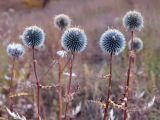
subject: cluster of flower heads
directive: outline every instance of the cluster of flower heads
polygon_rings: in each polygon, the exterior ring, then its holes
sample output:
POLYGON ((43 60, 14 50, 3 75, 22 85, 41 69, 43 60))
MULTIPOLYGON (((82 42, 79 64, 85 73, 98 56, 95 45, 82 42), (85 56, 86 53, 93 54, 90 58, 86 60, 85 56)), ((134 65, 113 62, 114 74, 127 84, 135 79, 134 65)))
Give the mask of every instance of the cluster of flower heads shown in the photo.
POLYGON ((131 46, 131 44, 132 40, 129 41, 128 46, 129 50, 131 50, 131 48, 136 52, 138 52, 142 50, 143 48, 143 42, 140 38, 136 37, 133 39, 133 42, 131 46))
MULTIPOLYGON (((118 54, 120 53, 125 49, 126 43, 124 36, 121 32, 115 29, 109 29, 103 33, 100 39, 100 47, 104 53, 109 53, 118 54)), ((143 23, 143 18, 139 12, 135 11, 130 11, 128 12, 127 12, 123 19, 123 24, 126 29, 132 31, 140 31, 142 29, 144 22, 143 23)), ((132 46, 134 50, 138 52, 139 51, 143 48, 143 42, 139 39, 135 38, 135 39, 132 46)), ((129 42, 129 47, 131 46, 131 42, 129 42)))
POLYGON ((24 52, 25 51, 23 46, 20 44, 16 43, 12 43, 8 45, 7 48, 7 53, 10 57, 14 59, 18 59, 23 56, 24 52))
MULTIPOLYGON (((24 31, 22 35, 20 37, 24 45, 28 47, 32 48, 34 47, 39 48, 39 47, 44 45, 45 38, 45 34, 43 30, 40 28, 36 26, 29 26, 31 27, 27 27, 24 31)), ((21 44, 11 43, 13 44, 9 44, 7 47, 7 52, 10 57, 16 59, 21 58, 19 57, 23 56, 24 52, 24 48, 21 44)))
POLYGON ((79 28, 73 27, 75 28, 68 28, 63 34, 61 40, 61 44, 63 48, 67 51, 74 52, 81 52, 86 48, 87 44, 87 38, 85 33, 84 30, 83 30, 79 28))
POLYGON ((110 29, 106 31, 102 34, 102 35, 100 39, 100 47, 104 53, 110 53, 117 54, 121 53, 124 49, 126 44, 124 36, 121 32, 115 29, 110 29))
POLYGON ((39 27, 35 26, 29 26, 31 27, 27 27, 24 31, 22 35, 20 37, 22 40, 23 44, 27 46, 28 47, 33 48, 34 47, 38 47, 43 45, 45 40, 45 34, 43 30, 39 27))
MULTIPOLYGON (((143 28, 143 24, 144 24, 143 18, 140 12, 138 12, 134 10, 132 11, 127 12, 123 19, 123 24, 126 29, 132 31, 139 31, 143 28)), ((143 49, 143 43, 141 39, 137 37, 134 37, 133 41, 131 40, 129 41, 128 46, 129 50, 135 50, 133 51, 138 52, 143 49)))
POLYGON ((56 15, 54 18, 54 24, 58 29, 63 30, 69 27, 70 27, 71 23, 71 19, 69 18, 70 17, 64 14, 58 14, 60 15, 56 15))
POLYGON ((142 29, 144 23, 143 18, 141 14, 142 13, 140 13, 136 11, 131 11, 127 12, 123 19, 123 23, 124 27, 128 30, 139 31, 142 29))
POLYGON ((70 27, 71 25, 71 20, 68 15, 63 14, 59 14, 54 17, 54 25, 61 30, 65 30, 61 38, 61 44, 63 48, 67 51, 72 52, 81 52, 86 48, 87 44, 87 38, 85 33, 84 30, 81 29, 77 27, 70 27))
MULTIPOLYGON (((66 29, 63 34, 61 38, 61 44, 63 48, 67 51, 72 52, 81 52, 86 48, 87 44, 87 38, 85 32, 81 29, 77 27, 69 27, 71 24, 71 20, 67 15, 61 14, 56 16, 55 15, 54 22, 55 26, 62 30, 66 29)), ((101 36, 100 41, 99 43, 100 47, 104 53, 109 53, 118 54, 122 52, 125 49, 126 43, 124 35, 119 31, 115 29, 108 29, 108 30, 104 32, 101 36)), ((24 45, 31 48, 35 47, 39 47, 44 45, 45 38, 45 34, 43 30, 40 28, 36 26, 30 26, 25 29, 23 33, 20 37, 24 45)), ((143 26, 143 18, 139 12, 135 11, 131 11, 127 12, 123 19, 123 24, 126 29, 131 31, 136 30, 141 30, 143 26)), ((24 48, 19 44, 12 44, 8 45, 7 50, 8 55, 14 57, 14 58, 18 58, 23 55, 24 51, 24 48)), ((140 51, 143 47, 143 43, 139 38, 135 38, 132 46, 135 51, 140 51)), ((131 42, 128 43, 129 49, 131 48, 131 42)))

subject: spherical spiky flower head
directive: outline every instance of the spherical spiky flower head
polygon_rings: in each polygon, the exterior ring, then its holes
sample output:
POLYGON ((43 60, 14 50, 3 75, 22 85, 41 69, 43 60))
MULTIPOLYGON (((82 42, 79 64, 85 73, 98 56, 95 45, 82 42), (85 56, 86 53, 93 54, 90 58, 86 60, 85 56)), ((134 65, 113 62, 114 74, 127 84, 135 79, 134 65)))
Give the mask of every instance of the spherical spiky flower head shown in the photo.
MULTIPOLYGON (((138 52, 142 50, 143 48, 143 42, 140 38, 136 37, 133 39, 132 48, 135 52, 138 52)), ((131 39, 128 43, 128 47, 130 51, 131 49, 131 39)))
POLYGON ((115 29, 110 29, 106 31, 102 34, 102 35, 100 39, 100 47, 104 53, 109 53, 118 54, 124 50, 126 44, 124 36, 121 32, 115 29))
POLYGON ((81 52, 86 48, 87 44, 87 38, 85 33, 82 29, 78 28, 68 28, 63 34, 61 40, 61 44, 63 48, 67 51, 74 52, 81 52))
POLYGON ((54 18, 54 22, 55 26, 61 30, 63 30, 71 25, 71 19, 69 18, 70 17, 64 14, 58 14, 60 15, 56 15, 54 18))
POLYGON ((6 49, 8 55, 12 58, 14 59, 18 59, 23 56, 24 52, 24 47, 20 44, 12 43, 13 44, 9 44, 7 47, 7 51, 6 49))
POLYGON ((25 45, 28 47, 32 47, 31 48, 40 46, 44 44, 45 39, 45 35, 44 31, 40 28, 36 26, 29 26, 31 27, 27 27, 24 31, 22 35, 20 36, 22 40, 22 41, 24 44, 25 45))
POLYGON ((141 14, 142 13, 140 13, 136 11, 130 11, 128 12, 127 12, 123 19, 123 23, 124 27, 128 30, 133 30, 140 31, 142 28, 144 23, 143 18, 141 14))

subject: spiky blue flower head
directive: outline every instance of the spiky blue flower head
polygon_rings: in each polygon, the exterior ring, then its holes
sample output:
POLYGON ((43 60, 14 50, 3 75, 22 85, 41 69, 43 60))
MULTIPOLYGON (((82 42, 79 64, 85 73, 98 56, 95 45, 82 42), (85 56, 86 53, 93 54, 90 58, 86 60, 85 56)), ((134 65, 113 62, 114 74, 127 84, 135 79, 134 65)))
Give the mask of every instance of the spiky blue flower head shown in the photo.
MULTIPOLYGON (((143 48, 143 42, 140 38, 136 37, 133 39, 132 48, 135 52, 138 52, 142 50, 143 48)), ((128 43, 128 47, 130 51, 131 49, 131 39, 128 43)))
POLYGON ((108 54, 112 53, 117 55, 117 54, 121 53, 124 49, 126 45, 126 43, 124 35, 119 31, 115 29, 109 29, 103 33, 100 39, 100 47, 104 53, 110 53, 108 54))
POLYGON ((71 23, 71 19, 69 18, 70 17, 64 14, 58 14, 60 15, 56 15, 54 18, 54 25, 61 30, 63 30, 68 27, 70 27, 71 23))
POLYGON ((14 43, 12 43, 7 46, 7 50, 6 50, 8 55, 12 58, 14 59, 18 59, 23 56, 24 52, 25 51, 23 46, 20 44, 14 43))
POLYGON ((127 12, 123 18, 123 23, 124 27, 128 30, 132 30, 139 31, 143 28, 143 24, 144 24, 143 18, 140 12, 138 12, 134 10, 135 11, 131 11, 127 12))
POLYGON ((63 34, 61 40, 61 44, 63 48, 67 51, 74 52, 81 52, 86 48, 87 44, 87 38, 85 33, 84 30, 83 30, 79 28, 74 27, 72 28, 68 28, 63 34))
POLYGON ((25 29, 22 35, 20 36, 24 45, 26 45, 28 47, 32 48, 33 47, 37 47, 43 45, 45 40, 45 34, 43 30, 39 27, 35 26, 31 26, 26 28, 25 29))

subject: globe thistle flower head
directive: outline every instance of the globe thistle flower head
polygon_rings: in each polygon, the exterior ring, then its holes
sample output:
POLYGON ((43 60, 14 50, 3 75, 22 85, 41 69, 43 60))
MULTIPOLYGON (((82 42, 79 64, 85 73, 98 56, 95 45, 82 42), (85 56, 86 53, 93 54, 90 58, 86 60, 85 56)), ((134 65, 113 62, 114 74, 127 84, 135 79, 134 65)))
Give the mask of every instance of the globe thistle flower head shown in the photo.
POLYGON ((44 44, 45 39, 45 35, 44 31, 40 28, 36 26, 29 26, 31 27, 27 27, 24 31, 22 35, 20 37, 22 40, 23 44, 27 46, 28 47, 33 48, 34 47, 38 47, 44 44))
POLYGON ((81 52, 86 48, 87 44, 87 38, 85 33, 84 30, 83 30, 79 28, 74 27, 72 28, 68 28, 63 34, 61 40, 61 44, 63 48, 67 51, 74 52, 81 52))
POLYGON ((69 18, 70 17, 64 14, 58 14, 60 15, 56 15, 54 18, 54 25, 61 30, 63 30, 71 25, 71 19, 69 18))
POLYGON ((11 45, 10 43, 7 47, 7 51, 6 49, 8 55, 12 58, 14 59, 18 59, 23 56, 24 52, 25 51, 23 46, 21 44, 13 43, 11 45))
MULTIPOLYGON (((138 52, 142 50, 143 48, 143 42, 140 38, 136 37, 133 39, 132 48, 135 52, 138 52)), ((128 47, 130 51, 131 49, 131 39, 128 43, 128 47)))
POLYGON ((115 29, 109 29, 103 33, 100 39, 100 47, 104 53, 108 53, 110 54, 112 53, 117 55, 117 54, 121 53, 124 49, 126 45, 125 39, 123 34, 119 31, 115 29))
POLYGON ((134 11, 131 11, 127 12, 125 16, 123 18, 123 23, 124 27, 128 30, 130 30, 135 31, 133 30, 138 31, 139 31, 143 28, 143 24, 144 24, 143 18, 140 12, 134 11))

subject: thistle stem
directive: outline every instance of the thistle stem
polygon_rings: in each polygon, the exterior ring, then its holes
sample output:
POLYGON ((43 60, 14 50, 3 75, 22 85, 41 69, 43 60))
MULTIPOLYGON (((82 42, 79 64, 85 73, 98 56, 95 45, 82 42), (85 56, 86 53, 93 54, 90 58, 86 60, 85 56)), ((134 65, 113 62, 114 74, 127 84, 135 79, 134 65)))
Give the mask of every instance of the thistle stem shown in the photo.
POLYGON ((9 93, 9 107, 11 111, 13 110, 13 106, 12 99, 10 96, 11 96, 11 91, 13 91, 13 85, 14 73, 15 63, 15 59, 13 59, 12 64, 12 68, 11 73, 12 71, 11 76, 10 84, 9 93))
POLYGON ((104 118, 103 120, 106 120, 108 115, 109 99, 111 94, 111 90, 112 76, 112 59, 113 53, 111 53, 110 56, 110 64, 109 77, 108 91, 107 98, 106 105, 105 109, 104 118))
POLYGON ((130 83, 130 79, 132 64, 133 58, 131 54, 133 54, 131 52, 135 52, 133 50, 133 45, 134 33, 135 32, 131 31, 131 48, 130 52, 129 56, 129 62, 127 76, 127 81, 125 93, 124 99, 125 105, 126 110, 125 108, 123 115, 124 116, 123 120, 126 120, 127 118, 127 110, 128 102, 127 104, 128 100, 129 94, 129 89, 130 85, 129 87, 130 83))
POLYGON ((70 61, 72 59, 69 59, 64 66, 64 67, 61 68, 61 65, 59 61, 58 64, 59 73, 58 78, 58 83, 59 87, 58 94, 58 100, 59 114, 59 120, 62 120, 62 94, 61 81, 61 76, 64 70, 70 61))
MULTIPOLYGON (((64 68, 61 68, 60 60, 58 63, 58 67, 59 71, 58 80, 59 87, 58 94, 58 100, 59 114, 59 120, 62 120, 62 94, 61 81, 61 75, 63 72, 65 68, 70 60, 68 62, 67 60, 66 66, 65 64, 64 68)), ((61 35, 62 37, 63 30, 61 27, 61 35)))
MULTIPOLYGON (((69 77, 69 81, 67 89, 67 98, 69 96, 71 87, 72 73, 73 64, 74 58, 74 53, 72 53, 71 56, 69 67, 69 72, 70 70, 69 77)), ((65 115, 65 119, 63 120, 68 120, 67 114, 68 112, 68 107, 69 103, 68 100, 66 104, 65 115)))
POLYGON ((33 62, 34 72, 37 83, 37 108, 38 112, 37 116, 37 120, 40 120, 40 82, 37 75, 36 69, 36 65, 35 52, 35 48, 34 47, 32 48, 33 54, 33 62))
POLYGON ((59 87, 58 92, 58 101, 59 115, 59 120, 62 120, 62 98, 61 85, 61 65, 58 61, 58 67, 59 71, 58 78, 58 83, 59 87))

